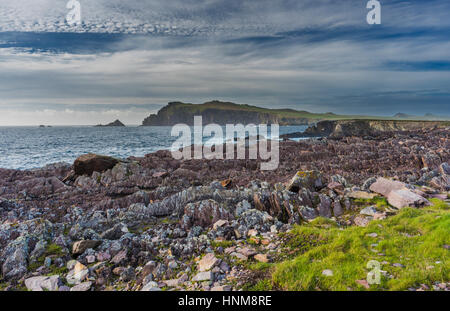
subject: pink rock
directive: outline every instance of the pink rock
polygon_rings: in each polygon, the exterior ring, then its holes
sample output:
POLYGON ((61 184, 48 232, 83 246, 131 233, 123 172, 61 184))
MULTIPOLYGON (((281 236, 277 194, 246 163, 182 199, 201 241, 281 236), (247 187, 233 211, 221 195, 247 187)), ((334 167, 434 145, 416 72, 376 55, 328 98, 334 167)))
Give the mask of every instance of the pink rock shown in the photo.
POLYGON ((109 252, 99 252, 97 255, 97 260, 100 261, 107 261, 111 259, 111 254, 110 256, 109 252))
POLYGON ((220 261, 219 259, 215 257, 213 253, 207 253, 198 263, 198 270, 202 272, 207 271, 218 265, 220 261))
POLYGON ((127 251, 125 250, 123 250, 121 251, 112 258, 111 262, 117 264, 118 264, 125 260, 127 256, 127 251))
POLYGON ((385 178, 378 178, 377 181, 370 186, 370 190, 374 192, 378 193, 384 196, 388 196, 388 195, 391 191, 398 190, 405 188, 406 185, 404 183, 397 181, 389 180, 385 178))
POLYGON ((403 189, 395 190, 390 192, 387 196, 388 202, 393 206, 400 209, 401 208, 407 207, 409 206, 413 206, 417 207, 423 205, 428 205, 429 203, 426 199, 405 188, 403 189))

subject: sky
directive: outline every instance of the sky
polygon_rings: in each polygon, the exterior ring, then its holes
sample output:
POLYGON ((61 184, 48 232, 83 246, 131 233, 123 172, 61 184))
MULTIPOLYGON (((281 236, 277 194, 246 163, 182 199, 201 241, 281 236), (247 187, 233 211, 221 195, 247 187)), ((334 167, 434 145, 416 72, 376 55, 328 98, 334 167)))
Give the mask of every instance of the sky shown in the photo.
POLYGON ((127 124, 140 124, 145 117, 172 101, 201 103, 215 99, 270 108, 291 108, 316 112, 332 112, 342 114, 394 115, 399 112, 418 115, 429 113, 450 117, 450 1, 446 0, 381 0, 381 25, 367 25, 367 0, 126 0, 79 0, 81 9, 81 24, 71 26, 66 22, 68 0, 0 0, 0 125, 89 125, 110 122, 118 118, 127 124))

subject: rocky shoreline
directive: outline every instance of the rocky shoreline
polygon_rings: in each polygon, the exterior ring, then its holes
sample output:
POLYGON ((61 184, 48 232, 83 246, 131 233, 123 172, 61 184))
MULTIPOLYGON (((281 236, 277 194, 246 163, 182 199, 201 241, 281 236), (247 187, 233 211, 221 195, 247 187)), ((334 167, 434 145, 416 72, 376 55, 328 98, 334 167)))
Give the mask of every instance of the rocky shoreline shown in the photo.
MULTIPOLYGON (((282 260, 285 249, 284 234, 298 224, 306 224, 319 217, 331 220, 341 227, 366 226, 372 221, 389 218, 403 208, 409 206, 420 208, 431 204, 429 200, 438 199, 448 203, 450 187, 450 128, 429 127, 399 132, 387 132, 368 137, 352 136, 299 141, 280 142, 280 167, 274 171, 259 171, 260 160, 174 160, 168 151, 160 151, 141 158, 133 157, 123 160, 87 155, 70 165, 61 163, 27 171, 0 169, 0 287, 5 290, 55 290, 64 291, 109 290, 151 291, 160 290, 241 290, 256 276, 246 265, 251 262, 269 263, 282 260), (380 196, 387 201, 386 208, 361 203, 380 196)), ((450 288, 449 279, 432 289, 445 290, 450 288)))

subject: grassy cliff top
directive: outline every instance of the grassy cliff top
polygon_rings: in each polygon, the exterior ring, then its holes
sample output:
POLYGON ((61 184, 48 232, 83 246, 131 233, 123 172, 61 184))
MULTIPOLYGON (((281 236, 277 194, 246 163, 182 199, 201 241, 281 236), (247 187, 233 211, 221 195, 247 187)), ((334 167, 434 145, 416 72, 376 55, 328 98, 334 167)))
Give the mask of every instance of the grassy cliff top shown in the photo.
MULTIPOLYGON (((339 115, 331 112, 325 113, 312 113, 307 111, 290 109, 272 109, 243 104, 237 104, 230 102, 224 102, 215 100, 201 104, 197 104, 178 102, 172 102, 163 108, 169 115, 177 113, 181 110, 191 114, 198 114, 203 112, 203 111, 212 109, 216 110, 237 111, 261 113, 275 115, 281 118, 302 118, 314 120, 349 120, 353 119, 364 120, 387 120, 400 121, 402 120, 394 117, 388 117, 364 115, 339 115)), ((423 120, 426 120, 425 116, 423 120)))

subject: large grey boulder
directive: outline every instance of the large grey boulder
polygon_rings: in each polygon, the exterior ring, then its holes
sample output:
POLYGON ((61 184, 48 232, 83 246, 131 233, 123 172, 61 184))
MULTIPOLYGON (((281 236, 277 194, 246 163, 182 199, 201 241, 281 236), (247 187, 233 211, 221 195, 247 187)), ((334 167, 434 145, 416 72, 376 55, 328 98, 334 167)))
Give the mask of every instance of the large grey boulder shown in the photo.
POLYGON ((323 188, 323 185, 321 173, 317 171, 298 171, 289 183, 286 188, 288 191, 295 192, 299 192, 303 188, 313 191, 323 188))
POLYGON ((370 186, 370 190, 374 192, 378 193, 386 197, 389 204, 399 209, 410 206, 417 207, 429 204, 428 200, 408 189, 404 183, 397 181, 389 180, 385 178, 378 178, 377 181, 370 186))
POLYGON ((45 291, 43 290, 52 291, 58 291, 61 281, 59 275, 54 275, 50 276, 38 276, 29 278, 25 280, 25 286, 26 286, 28 290, 33 291, 45 291))

